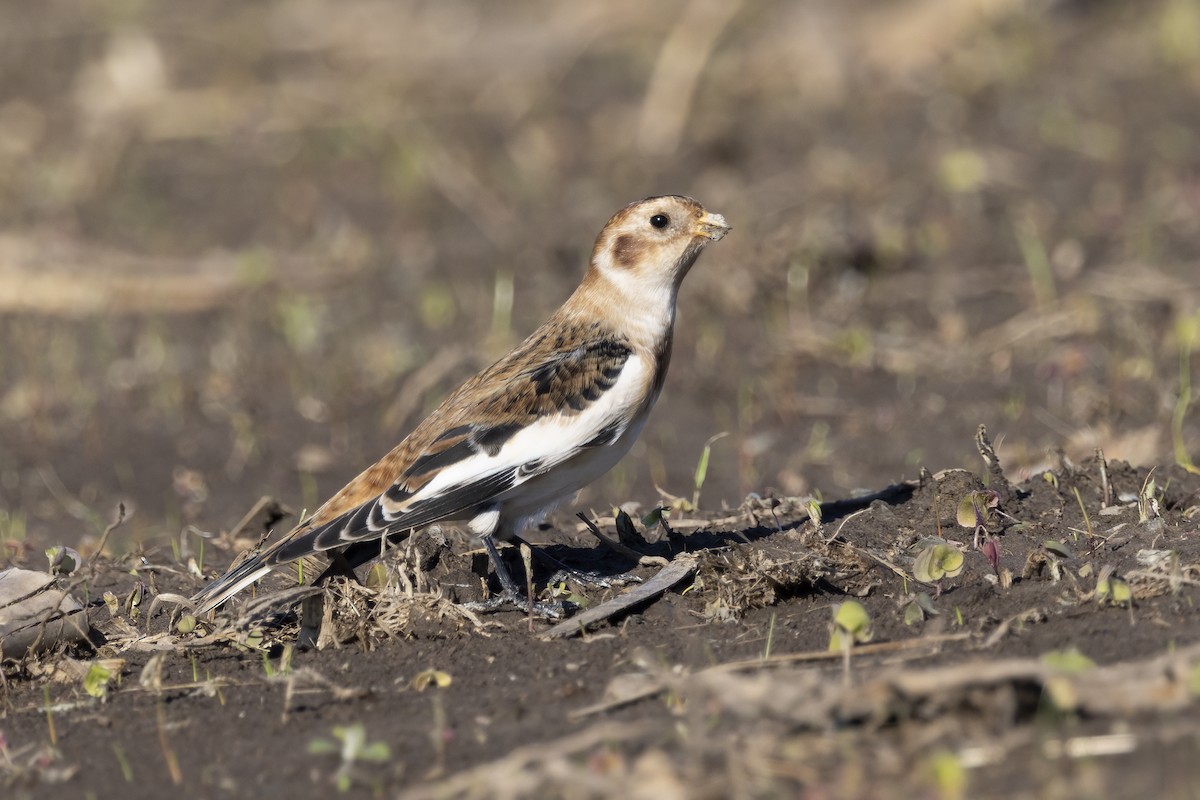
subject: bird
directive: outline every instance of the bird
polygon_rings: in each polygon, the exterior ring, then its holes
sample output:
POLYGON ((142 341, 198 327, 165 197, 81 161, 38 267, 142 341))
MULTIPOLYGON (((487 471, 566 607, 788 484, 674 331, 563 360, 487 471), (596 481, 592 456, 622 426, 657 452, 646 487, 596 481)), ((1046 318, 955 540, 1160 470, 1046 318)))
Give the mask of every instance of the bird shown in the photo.
POLYGON ((461 523, 483 543, 506 599, 520 605, 520 592, 500 559, 495 542, 516 539, 527 526, 615 466, 638 438, 663 388, 671 357, 678 292, 684 278, 708 245, 726 236, 732 226, 688 196, 664 195, 633 202, 615 213, 599 233, 580 285, 557 310, 521 344, 454 390, 402 441, 274 543, 237 563, 191 598, 199 615, 214 610, 279 566, 317 554, 331 558, 331 566, 317 581, 337 570, 349 574, 413 532, 436 523, 461 523))

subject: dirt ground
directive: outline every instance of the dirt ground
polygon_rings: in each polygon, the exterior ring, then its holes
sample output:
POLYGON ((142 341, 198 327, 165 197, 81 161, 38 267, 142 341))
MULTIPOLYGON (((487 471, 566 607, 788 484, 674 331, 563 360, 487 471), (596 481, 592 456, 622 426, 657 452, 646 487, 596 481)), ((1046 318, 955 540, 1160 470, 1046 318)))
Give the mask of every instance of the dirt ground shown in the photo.
MULTIPOLYGON (((1192 0, 1027 3, 1005 0, 806 3, 304 2, 202 3, 0 6, 0 566, 45 567, 44 548, 64 543, 99 559, 63 582, 92 601, 93 644, 5 665, 0 724, 0 785, 6 797, 235 797, 314 792, 390 797, 1194 797, 1200 652, 1197 599, 1200 423, 1192 395, 1200 331, 1200 7, 1192 0), (640 578, 680 568, 672 587, 567 639, 544 639, 551 624, 516 611, 473 615, 460 606, 486 592, 482 557, 455 531, 427 532, 356 583, 330 587, 327 621, 307 628, 280 605, 247 619, 241 606, 183 633, 173 595, 191 595, 259 536, 258 498, 309 510, 398 441, 446 391, 534 328, 575 286, 598 227, 621 204, 662 191, 689 193, 736 227, 705 255, 684 286, 668 387, 637 448, 574 504, 615 540, 614 507, 631 509, 640 578), (836 612, 870 618, 849 649, 829 649, 836 612), (658 505, 671 507, 667 528, 641 520, 658 505)), ((635 566, 566 512, 529 538, 571 565, 614 575, 635 566)), ((624 591, 559 582, 539 567, 534 588, 585 613, 624 591)), ((271 577, 259 594, 294 584, 295 572, 271 577)))

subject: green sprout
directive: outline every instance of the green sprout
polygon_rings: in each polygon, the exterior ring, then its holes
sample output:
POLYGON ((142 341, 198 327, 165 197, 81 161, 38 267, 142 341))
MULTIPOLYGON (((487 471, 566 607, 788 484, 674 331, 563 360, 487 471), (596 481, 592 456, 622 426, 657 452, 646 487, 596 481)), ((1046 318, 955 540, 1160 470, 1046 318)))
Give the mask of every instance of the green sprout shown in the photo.
POLYGON ((56 575, 69 576, 77 570, 81 562, 81 558, 78 552, 72 548, 59 545, 50 547, 44 551, 49 563, 48 571, 56 575))
POLYGON ((1093 670, 1096 666, 1095 662, 1074 647, 1065 650, 1049 651, 1043 654, 1040 659, 1043 664, 1057 671, 1068 674, 1080 674, 1093 670))
POLYGON ((451 685, 452 681, 452 676, 448 673, 444 671, 433 669, 427 669, 417 674, 411 681, 411 685, 414 690, 421 692, 433 685, 438 688, 445 688, 451 685))
POLYGON ((1127 581, 1117 576, 1111 566, 1105 566, 1097 577, 1095 596, 1099 603, 1122 607, 1131 607, 1133 598, 1131 587, 1127 581))
POLYGON ((960 574, 964 567, 964 557, 962 552, 950 544, 930 544, 919 553, 914 563, 913 574, 918 581, 935 585, 937 589, 935 597, 941 595, 943 578, 951 578, 960 574))
POLYGON ((939 614, 929 594, 924 592, 919 592, 908 596, 904 604, 903 623, 911 627, 921 624, 927 617, 939 614))
POLYGON ((699 507, 701 489, 706 479, 712 446, 715 442, 729 435, 729 432, 721 432, 709 438, 704 445, 694 476, 694 491, 691 503, 691 511, 699 507))
POLYGON ((1137 502, 1140 523, 1144 524, 1160 516, 1161 512, 1160 492, 1153 477, 1153 469, 1151 469, 1143 483, 1138 495, 1137 502))
POLYGON ((84 678, 83 687, 86 693, 91 696, 102 700, 107 698, 110 680, 111 682, 115 674, 103 663, 98 661, 92 663, 84 678))
POLYGON ((805 508, 810 518, 813 522, 815 526, 819 528, 822 522, 822 514, 820 501, 815 498, 810 498, 805 503, 805 508))
POLYGON ((939 750, 929 757, 926 764, 930 779, 937 789, 937 796, 946 800, 965 797, 968 780, 967 770, 958 755, 946 750, 939 750))
POLYGON ((365 579, 365 585, 369 588, 377 590, 381 590, 387 588, 391 581, 391 575, 388 566, 383 562, 377 561, 369 569, 365 579))
POLYGON ((1000 496, 997 492, 990 490, 984 490, 970 493, 960 501, 956 515, 957 523, 964 528, 974 528, 973 548, 978 549, 979 545, 980 534, 988 532, 986 526, 990 515, 990 511, 998 508, 1000 496))
POLYGON ((643 526, 649 530, 661 524, 669 513, 670 507, 658 505, 654 508, 641 519, 643 526))
POLYGON ((314 739, 309 743, 308 752, 315 755, 338 754, 342 760, 334 776, 334 782, 339 792, 346 792, 351 788, 356 764, 363 762, 382 763, 387 762, 391 757, 390 747, 384 742, 367 743, 364 725, 360 723, 347 726, 335 726, 332 731, 333 740, 321 738, 314 739))
POLYGON ((868 612, 862 604, 852 599, 834 606, 830 640, 828 649, 833 652, 842 651, 844 659, 844 680, 849 683, 850 673, 850 657, 852 648, 855 643, 865 643, 870 641, 873 635, 871 628, 871 620, 868 612))

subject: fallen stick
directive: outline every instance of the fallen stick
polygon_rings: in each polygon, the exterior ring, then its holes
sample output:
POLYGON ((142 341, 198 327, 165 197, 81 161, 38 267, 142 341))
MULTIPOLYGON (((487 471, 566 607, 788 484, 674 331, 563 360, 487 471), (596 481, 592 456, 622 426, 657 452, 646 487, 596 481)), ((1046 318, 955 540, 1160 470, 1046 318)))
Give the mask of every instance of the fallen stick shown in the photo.
POLYGON ((597 606, 588 609, 570 619, 558 624, 541 634, 539 638, 546 640, 566 638, 584 632, 587 627, 615 616, 635 606, 658 596, 691 575, 696 571, 698 559, 691 555, 680 555, 647 581, 597 606))
MULTIPOLYGON (((609 683, 609 692, 622 680, 631 678, 639 682, 623 690, 619 695, 569 712, 567 718, 575 720, 605 712, 656 696, 669 688, 671 679, 666 676, 648 675, 636 672, 619 676, 609 683)), ((760 658, 721 663, 700 671, 696 675, 704 675, 765 669, 769 667, 808 662, 840 660, 845 656, 841 650, 818 650, 798 653, 781 654, 760 658)), ((854 658, 918 649, 930 648, 943 643, 970 639, 970 633, 929 636, 883 643, 857 645, 853 651, 854 658)))

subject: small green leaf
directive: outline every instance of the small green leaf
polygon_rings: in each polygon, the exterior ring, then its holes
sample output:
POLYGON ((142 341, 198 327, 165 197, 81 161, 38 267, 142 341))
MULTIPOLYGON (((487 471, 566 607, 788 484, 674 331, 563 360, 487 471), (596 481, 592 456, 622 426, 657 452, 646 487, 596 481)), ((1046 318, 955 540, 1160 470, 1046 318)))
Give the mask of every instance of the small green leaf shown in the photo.
POLYGON ((1085 672, 1095 668, 1095 662, 1075 648, 1065 650, 1048 652, 1042 655, 1040 660, 1047 666, 1064 673, 1076 674, 1085 672))
POLYGON ((319 738, 309 742, 308 751, 311 754, 331 754, 340 753, 341 749, 340 745, 333 741, 327 739, 319 738))
POLYGON ((977 509, 974 500, 974 494, 972 493, 961 500, 958 506, 956 517, 957 524, 966 528, 975 528, 977 525, 977 509))
POLYGON ((53 546, 44 550, 49 563, 49 572, 56 575, 71 575, 77 570, 81 562, 81 558, 78 552, 70 547, 60 546, 53 546))
POLYGON ((181 634, 188 634, 194 631, 197 624, 197 620, 196 617, 190 614, 186 614, 181 617, 176 626, 177 631, 181 634))
POLYGON ((868 642, 872 637, 870 616, 862 604, 853 600, 848 600, 834 607, 833 626, 833 635, 831 639, 831 649, 840 649, 845 642, 868 642), (835 638, 838 646, 834 647, 835 638), (842 636, 848 637, 843 641, 842 636))
POLYGON ((925 619, 925 612, 915 601, 906 604, 903 619, 904 624, 910 626, 915 626, 921 624, 925 619))
POLYGON ((938 165, 938 175, 941 185, 950 192, 966 193, 975 191, 987 183, 989 179, 989 168, 986 160, 982 154, 964 147, 944 154, 940 159, 938 165))
POLYGON ((389 746, 383 742, 375 742, 361 749, 357 757, 362 760, 380 763, 385 762, 390 760, 391 754, 389 746))
POLYGON ((984 490, 970 493, 960 501, 956 516, 956 521, 960 526, 973 529, 985 525, 988 517, 988 511, 999 506, 999 494, 993 490, 984 490))
POLYGON ((933 583, 940 579, 941 575, 935 573, 933 561, 933 545, 923 549, 917 556, 914 563, 913 574, 916 580, 926 583, 933 583))
POLYGON ((937 615, 940 613, 936 608, 929 594, 925 592, 919 592, 914 595, 913 603, 920 607, 925 614, 932 616, 937 615))
POLYGON ((1073 558, 1073 552, 1063 543, 1056 540, 1048 540, 1043 542, 1043 548, 1049 552, 1063 559, 1069 559, 1073 558))
POLYGON ((390 580, 390 576, 388 568, 383 562, 375 562, 367 573, 365 583, 368 588, 379 590, 387 587, 390 580))
POLYGON ((700 458, 697 465, 694 477, 694 494, 692 500, 692 507, 698 506, 700 493, 702 487, 705 481, 709 464, 712 446, 715 442, 729 435, 729 432, 721 432, 709 438, 704 445, 700 458))
POLYGON ((818 527, 822 521, 822 512, 820 502, 814 498, 810 498, 805 504, 806 510, 810 518, 818 527))
POLYGON ((414 689, 418 691, 423 691, 427 688, 432 685, 438 688, 445 688, 451 685, 452 679, 449 673, 440 670, 428 669, 419 673, 412 679, 411 684, 414 689))
POLYGON ((938 790, 938 796, 945 798, 955 798, 965 796, 965 789, 968 783, 968 776, 966 768, 958 756, 949 751, 941 750, 932 755, 927 763, 934 783, 938 790))
POLYGON ((645 528, 652 528, 660 524, 662 520, 669 512, 669 508, 665 506, 657 506, 642 518, 642 523, 645 528))
POLYGON ((1110 578, 1112 585, 1112 599, 1114 603, 1122 606, 1129 605, 1132 600, 1132 592, 1128 582, 1120 578, 1110 578))
POLYGON ((1193 666, 1189 673, 1188 681, 1188 685, 1191 692, 1194 695, 1200 696, 1200 664, 1198 664, 1193 666))
POLYGON ((1129 606, 1132 602, 1132 591, 1128 582, 1114 574, 1111 568, 1106 567, 1098 577, 1095 593, 1097 600, 1103 604, 1107 602, 1114 606, 1129 606))
POLYGON ((703 449, 696 468, 694 476, 694 485, 697 490, 701 488, 706 479, 707 472, 711 453, 711 441, 706 443, 703 449))
POLYGON ((93 697, 102 698, 107 695, 109 681, 113 676, 112 672, 101 663, 97 662, 91 665, 85 677, 83 685, 85 692, 93 697))
POLYGON ((961 551, 949 544, 934 544, 923 549, 914 562, 914 569, 913 573, 917 580, 927 583, 934 583, 945 577, 955 577, 962 572, 965 561, 961 551))
POLYGON ((943 572, 946 577, 955 577, 961 573, 964 565, 964 557, 962 552, 950 545, 938 545, 934 547, 935 553, 935 557, 938 561, 943 572))

